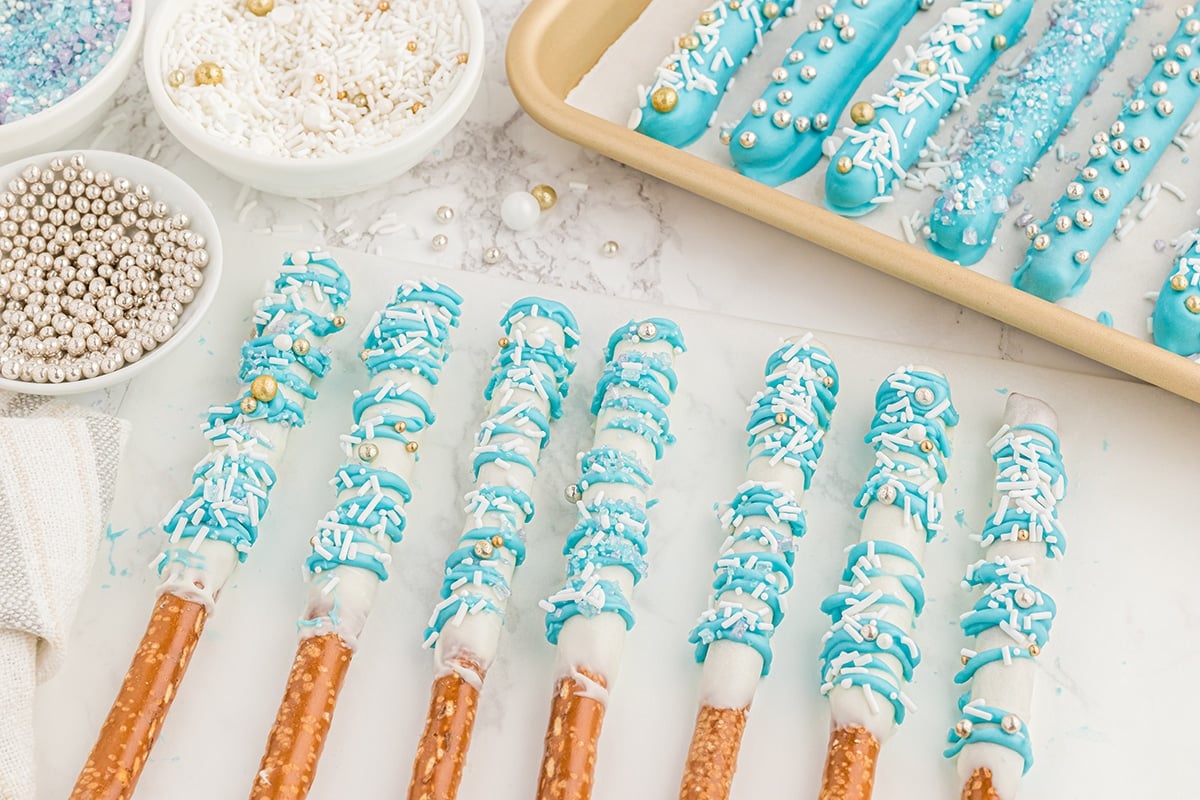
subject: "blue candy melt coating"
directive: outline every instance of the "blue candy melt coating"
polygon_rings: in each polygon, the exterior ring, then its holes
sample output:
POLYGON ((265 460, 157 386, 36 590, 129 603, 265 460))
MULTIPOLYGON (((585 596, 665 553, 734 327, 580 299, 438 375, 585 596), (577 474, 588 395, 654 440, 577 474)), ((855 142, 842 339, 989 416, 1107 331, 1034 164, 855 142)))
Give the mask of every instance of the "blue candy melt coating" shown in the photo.
POLYGON ((970 721, 971 727, 967 736, 960 736, 957 730, 952 728, 949 732, 947 740, 951 746, 944 751, 944 757, 954 758, 966 744, 989 743, 999 745, 1011 750, 1020 755, 1023 761, 1023 774, 1027 773, 1033 764, 1032 743, 1028 728, 1024 721, 1012 716, 1019 723, 1015 732, 1010 733, 1002 728, 1002 720, 1009 715, 1005 710, 985 704, 981 701, 970 701, 969 693, 965 693, 959 698, 958 705, 964 719, 970 721))
POLYGON ((731 9, 728 0, 722 0, 708 7, 715 19, 710 25, 698 21, 691 31, 699 45, 693 50, 680 45, 687 35, 678 38, 673 52, 657 67, 655 80, 641 91, 631 124, 637 131, 676 147, 685 147, 696 141, 710 125, 730 80, 752 53, 758 50, 763 38, 794 5, 794 0, 775 0, 775 17, 768 19, 762 13, 766 0, 744 0, 731 9), (654 93, 665 87, 675 92, 675 104, 669 111, 658 111, 651 102, 654 93))
POLYGON ((425 647, 434 646, 447 624, 457 624, 465 615, 494 614, 503 617, 503 608, 473 587, 485 588, 496 597, 507 598, 512 592, 503 568, 520 566, 526 557, 525 524, 534 516, 534 504, 527 493, 513 486, 480 481, 487 467, 494 464, 505 470, 521 468, 536 476, 538 456, 549 440, 550 420, 560 417, 575 364, 569 353, 579 344, 578 324, 572 312, 563 304, 536 296, 517 300, 500 319, 502 333, 483 395, 489 403, 495 398, 505 398, 513 389, 535 393, 545 400, 549 416, 533 401, 504 402, 480 424, 472 457, 472 471, 478 487, 467 497, 466 515, 469 520, 455 550, 447 557, 441 594, 425 632, 425 647), (563 331, 563 344, 529 338, 522 320, 540 318, 554 323, 563 331))
POLYGON ((1052 6, 1050 27, 1021 66, 1018 74, 1000 87, 995 101, 981 107, 978 122, 972 127, 955 175, 931 210, 928 248, 938 255, 966 266, 976 263, 986 254, 1015 187, 1022 182, 1068 123, 1071 116, 1100 73, 1119 49, 1125 30, 1143 0, 1072 0, 1052 6))
MULTIPOLYGON (((353 423, 343 441, 348 459, 336 472, 331 483, 339 494, 338 502, 319 523, 305 567, 311 578, 335 579, 329 573, 348 566, 369 571, 382 581, 389 579, 390 545, 401 542, 406 524, 405 505, 412 497, 411 487, 400 475, 371 466, 362 446, 386 439, 407 445, 411 434, 426 428, 435 419, 429 399, 406 381, 405 373, 413 373, 434 385, 449 354, 448 336, 461 315, 461 297, 448 287, 431 280, 402 283, 391 302, 374 315, 364 336, 364 367, 371 377, 387 374, 381 386, 356 393, 351 407, 353 423)), ((318 620, 306 620, 300 624, 316 624, 318 620)))
POLYGON ((1033 6, 1033 0, 1007 0, 999 4, 1003 12, 993 16, 995 4, 966 0, 960 5, 947 10, 938 24, 922 36, 920 44, 901 65, 882 94, 873 96, 874 119, 867 124, 844 129, 846 139, 831 159, 825 178, 826 206, 846 216, 860 216, 874 210, 917 159, 942 122, 975 87, 1003 51, 1013 46, 1020 38, 1033 6), (838 163, 847 158, 851 168, 844 172, 838 163))
POLYGON ((779 185, 808 172, 822 156, 822 145, 864 77, 881 61, 921 5, 920 0, 876 0, 860 5, 849 0, 841 0, 834 5, 835 16, 846 15, 849 24, 840 29, 833 19, 814 18, 792 45, 779 68, 782 81, 773 80, 760 98, 762 115, 750 110, 731 134, 730 152, 734 165, 743 174, 769 185, 779 185), (786 102, 780 94, 784 89, 792 95, 786 102))
POLYGON ((992 561, 981 561, 968 568, 965 584, 970 587, 983 586, 984 591, 971 610, 960 622, 963 632, 969 637, 977 637, 986 630, 1004 625, 1011 635, 1017 634, 1027 637, 1028 641, 1025 647, 1006 646, 982 651, 970 657, 955 678, 955 682, 960 684, 969 681, 981 666, 999 660, 1033 657, 1028 648, 1028 644, 1043 648, 1047 642, 1057 609, 1053 599, 1030 582, 1027 569, 1021 564, 1002 557, 992 561))
MULTIPOLYGON (((574 487, 582 494, 598 486, 601 490, 579 502, 579 522, 566 540, 567 574, 563 588, 542 602, 548 642, 557 643, 563 624, 576 615, 590 617, 603 613, 616 613, 630 629, 636 621, 628 600, 617 582, 600 577, 600 569, 617 566, 626 569, 635 584, 646 574, 645 552, 650 527, 646 512, 649 502, 605 498, 602 487, 613 483, 628 488, 642 496, 653 484, 650 465, 644 464, 635 451, 613 446, 596 446, 581 455, 580 478, 574 487)), ((661 351, 663 343, 676 353, 686 349, 681 331, 675 323, 662 317, 630 322, 613 332, 606 347, 607 363, 602 371, 591 406, 593 414, 605 413, 606 429, 617 429, 651 444, 656 458, 661 457, 662 445, 669 440, 667 409, 677 382, 670 355, 661 351)))
POLYGON ((267 510, 270 490, 276 477, 265 455, 271 444, 253 431, 253 421, 300 427, 306 422, 302 400, 317 397, 312 382, 326 374, 331 360, 319 347, 321 338, 339 329, 331 315, 319 310, 313 294, 321 295, 337 313, 349 299, 349 283, 343 270, 329 256, 314 251, 285 256, 280 276, 273 283, 274 292, 258 301, 253 318, 254 333, 242 346, 238 377, 245 387, 233 404, 211 407, 204 429, 212 451, 193 471, 193 490, 161 523, 171 542, 157 565, 160 573, 170 563, 198 566, 198 556, 191 550, 207 539, 225 542, 236 550, 239 560, 245 560, 257 538, 259 522, 267 510), (278 387, 271 400, 253 399, 249 384, 260 376, 271 376, 278 387), (300 338, 311 344, 307 353, 298 356, 293 347, 300 338))
MULTIPOLYGON (((713 599, 690 634, 697 661, 704 661, 713 642, 720 640, 734 641, 753 648, 762 659, 762 675, 768 674, 772 663, 771 637, 784 617, 783 595, 792 587, 795 544, 806 532, 806 515, 792 492, 782 489, 782 485, 751 481, 740 487, 728 506, 723 509, 720 517, 729 535, 714 565, 713 599), (748 597, 765 606, 743 602, 748 597)), ((750 463, 760 459, 787 465, 802 474, 804 488, 808 488, 822 451, 822 441, 836 403, 837 371, 827 353, 806 342, 786 344, 768 357, 764 371, 766 388, 752 399, 748 424, 750 463)))
POLYGON ((1090 158, 1080 175, 1074 177, 1066 192, 1052 207, 1049 215, 1037 230, 1047 238, 1032 242, 1024 262, 1011 278, 1016 287, 1052 302, 1078 293, 1090 278, 1093 262, 1120 222, 1121 214, 1146 183, 1154 167, 1169 148, 1200 97, 1200 82, 1189 77, 1200 65, 1200 14, 1192 13, 1182 17, 1175 35, 1166 43, 1166 57, 1157 60, 1124 107, 1113 126, 1091 145, 1090 158))
MULTIPOLYGON (((823 640, 821 655, 821 691, 827 694, 835 688, 859 687, 891 704, 895 724, 902 724, 908 708, 903 686, 920 662, 920 651, 908 631, 879 616, 880 606, 910 608, 915 619, 924 609, 923 569, 914 554, 892 541, 865 540, 849 549, 840 589, 825 600, 820 610, 830 615, 833 624, 823 640), (899 662, 900 674, 881 656, 889 656, 899 662), (889 588, 899 583, 899 593, 889 588)), ((929 541, 940 530, 943 504, 940 486, 946 475, 945 461, 950 454, 948 429, 959 421, 945 377, 933 372, 904 366, 883 380, 875 397, 875 414, 865 441, 873 446, 877 460, 856 500, 864 516, 872 503, 894 504, 903 508, 911 524, 920 525, 929 541)))
POLYGON ((1152 317, 1152 331, 1155 344, 1180 355, 1191 357, 1200 354, 1200 229, 1185 234, 1178 246, 1178 256, 1158 295, 1152 317), (1191 311, 1187 306, 1190 301, 1199 311, 1191 311))

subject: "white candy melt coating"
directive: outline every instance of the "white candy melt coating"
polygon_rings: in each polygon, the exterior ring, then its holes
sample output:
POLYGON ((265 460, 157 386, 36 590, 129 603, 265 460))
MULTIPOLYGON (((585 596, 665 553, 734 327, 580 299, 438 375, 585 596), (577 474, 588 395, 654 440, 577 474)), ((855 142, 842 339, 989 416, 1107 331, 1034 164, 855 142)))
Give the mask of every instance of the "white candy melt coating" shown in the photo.
MULTIPOLYGON (((753 648, 738 642, 722 639, 711 644, 702 666, 700 693, 700 704, 718 708, 746 708, 751 704, 761 677, 762 658, 753 648)), ((780 462, 773 464, 766 458, 752 458, 747 467, 746 480, 771 484, 794 497, 797 505, 803 505, 805 493, 803 470, 780 462)), ((747 516, 734 529, 734 536, 751 527, 768 527, 791 535, 789 527, 764 516, 747 516)), ((772 616, 768 606, 756 598, 743 594, 737 599, 741 604, 769 620, 772 616)), ((808 334, 788 338, 786 342, 801 344, 824 351, 824 346, 808 334)), ((760 545, 752 541, 741 540, 734 543, 728 552, 741 552, 761 549, 760 545)))
POLYGON ((278 3, 275 9, 261 18, 246 10, 244 0, 198 0, 187 5, 168 32, 159 68, 164 76, 181 69, 187 79, 179 87, 164 86, 175 105, 198 126, 225 143, 263 155, 287 158, 320 158, 383 145, 426 119, 452 92, 465 66, 457 59, 468 50, 467 25, 457 0, 393 0, 387 11, 342 0, 306 0, 292 4, 278 3), (197 85, 192 74, 203 61, 220 65, 224 77, 220 85, 197 85), (359 93, 368 98, 365 112, 353 102, 359 93))
MULTIPOLYGON (((617 613, 603 613, 590 617, 578 614, 567 619, 559 632, 555 670, 558 677, 573 677, 579 683, 578 669, 584 668, 603 677, 609 687, 617 675, 626 634, 625 622, 617 613)), ((612 447, 635 454, 651 475, 656 462, 654 447, 642 437, 629 431, 604 428, 613 418, 628 415, 617 409, 601 410, 596 421, 594 447, 612 447)), ((622 483, 595 483, 584 489, 580 502, 587 503, 599 497, 624 499, 644 506, 647 498, 639 487, 622 483)), ((625 352, 633 350, 665 356, 672 364, 676 353, 666 340, 643 341, 625 338, 615 347, 614 358, 625 352)), ((596 571, 600 578, 616 582, 626 597, 631 599, 633 591, 633 575, 623 567, 607 566, 596 571)), ((645 392, 623 385, 610 388, 610 396, 650 397, 645 392)), ((579 546, 584 546, 589 539, 585 537, 579 546)))
MULTIPOLYGON (((438 675, 459 672, 455 662, 460 658, 478 663, 483 674, 489 670, 496 657, 508 596, 497 593, 492 587, 467 584, 451 593, 453 598, 468 592, 489 599, 502 613, 468 614, 459 621, 450 620, 444 626, 434 645, 434 656, 438 675)), ((509 461, 507 470, 494 461, 481 467, 476 487, 508 485, 530 495, 536 475, 526 467, 509 461)), ((503 406, 527 404, 540 410, 546 418, 550 418, 549 399, 526 387, 505 382, 495 389, 486 414, 489 419, 498 414, 503 406)), ((539 336, 556 348, 565 347, 565 334, 561 325, 547 317, 526 315, 512 324, 508 336, 536 341, 539 336)), ((492 435, 485 446, 521 447, 531 462, 538 464, 540 445, 519 434, 492 435)), ((516 558, 508 547, 497 547, 491 561, 511 587, 516 558)), ((479 516, 469 515, 464 522, 463 533, 481 526, 500 526, 507 518, 496 511, 488 511, 479 516)), ((542 372, 553 385, 555 379, 550 366, 531 358, 526 365, 542 372)))
MULTIPOLYGON (((189 546, 196 555, 195 562, 201 566, 187 566, 175 560, 163 568, 157 594, 169 593, 190 601, 203 604, 210 613, 215 606, 216 598, 239 565, 238 551, 226 542, 212 538, 205 538, 197 545, 193 539, 189 546)), ((257 435, 265 444, 254 445, 256 456, 277 472, 282 463, 291 426, 272 423, 261 418, 245 421, 250 430, 247 439, 257 435)), ((305 305, 323 316, 334 313, 334 307, 323 293, 305 292, 305 305)), ((303 408, 307 399, 280 382, 277 390, 303 408)), ((306 381, 311 383, 315 376, 297 362, 291 368, 306 381)), ((210 451, 209 459, 224 451, 224 445, 210 451)))
MULTIPOLYGON (((1033 733, 1032 702, 1038 668, 1037 659, 1014 659, 1009 666, 1000 661, 982 666, 975 674, 970 685, 972 698, 982 699, 989 705, 1004 709, 1019 716, 1033 733)), ((957 758, 957 770, 964 783, 978 767, 992 770, 993 786, 1002 800, 1013 800, 1017 794, 1024 767, 1023 759, 1011 749, 995 744, 982 742, 964 745, 957 758)), ((1026 560, 1030 582, 1042 589, 1047 565, 1045 542, 997 540, 986 549, 986 558, 991 559, 1004 556, 1014 560, 1026 560)), ((1007 426, 1039 424, 1057 432, 1058 418, 1053 409, 1041 400, 1014 393, 1008 397, 1004 422, 1007 426)), ((989 628, 975 639, 971 649, 981 651, 1002 645, 1013 645, 1013 639, 998 628, 989 628)), ((999 500, 999 491, 993 494, 993 509, 999 500)))

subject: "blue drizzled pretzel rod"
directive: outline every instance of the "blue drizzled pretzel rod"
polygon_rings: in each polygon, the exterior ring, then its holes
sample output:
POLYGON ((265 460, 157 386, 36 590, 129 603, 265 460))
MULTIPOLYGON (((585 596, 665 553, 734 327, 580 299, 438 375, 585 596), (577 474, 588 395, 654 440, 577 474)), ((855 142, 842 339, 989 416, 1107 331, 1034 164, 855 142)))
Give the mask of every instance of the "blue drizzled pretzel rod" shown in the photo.
POLYGON ((821 609, 833 622, 823 639, 820 655, 821 692, 830 699, 831 731, 820 798, 870 798, 873 789, 876 760, 882 743, 897 729, 913 706, 904 691, 921 659, 913 631, 925 604, 921 559, 925 546, 942 528, 943 510, 942 485, 946 480, 952 430, 959 422, 945 377, 932 369, 911 366, 899 368, 882 381, 875 399, 875 413, 865 440, 875 450, 875 462, 855 502, 864 520, 859 542, 850 548, 839 588, 822 603, 821 609))
POLYGON ((483 395, 487 406, 470 459, 475 488, 467 495, 463 530, 444 566, 441 599, 433 610, 424 644, 433 650, 436 671, 424 732, 418 744, 408 796, 413 800, 452 800, 457 796, 484 681, 496 658, 514 574, 526 555, 525 525, 534 517, 533 489, 540 455, 549 442, 551 422, 561 417, 575 363, 570 355, 579 344, 578 323, 566 305, 532 296, 514 303, 500 321, 502 333, 483 395))
POLYGON ((1033 6, 1033 0, 965 0, 946 10, 938 24, 924 34, 915 50, 910 48, 903 62, 897 61, 895 71, 882 94, 874 94, 869 101, 856 102, 849 111, 853 127, 844 128, 844 144, 832 157, 825 178, 825 202, 830 209, 847 216, 861 216, 892 200, 892 188, 903 179, 948 115, 957 110, 1000 55, 1019 41, 1033 6))
POLYGON ((327 372, 331 362, 325 339, 346 325, 342 311, 349 298, 349 280, 328 254, 303 250, 287 256, 270 292, 255 305, 252 336, 242 346, 238 378, 241 388, 232 403, 211 407, 203 432, 210 451, 195 467, 192 492, 171 510, 162 524, 168 544, 152 564, 161 577, 155 610, 114 703, 71 795, 74 800, 116 800, 130 797, 186 671, 208 615, 238 564, 246 558, 256 540, 291 429, 305 424, 305 403, 316 398, 315 382, 327 372))
POLYGON ((743 174, 769 185, 779 185, 807 173, 821 157, 823 143, 864 78, 881 61, 918 9, 928 7, 928 0, 838 0, 833 4, 820 4, 807 28, 794 42, 781 65, 772 71, 771 82, 733 131, 723 135, 735 167, 743 174))
POLYGON ((672 320, 653 318, 619 327, 608 340, 605 365, 597 385, 591 408, 596 417, 593 447, 580 455, 580 478, 568 491, 578 507, 578 522, 566 540, 567 574, 564 586, 545 601, 547 640, 556 647, 556 682, 536 795, 539 800, 581 800, 590 797, 597 749, 609 687, 617 672, 626 632, 635 622, 630 600, 635 585, 646 575, 653 466, 672 439, 668 409, 676 388, 675 357, 685 349, 682 333, 672 320))
POLYGON ((1177 255, 1172 268, 1155 300, 1155 307, 1149 323, 1155 344, 1180 355, 1200 361, 1200 228, 1182 235, 1176 243, 1177 255))
POLYGON ((822 346, 808 334, 791 338, 767 358, 764 387, 749 404, 746 480, 719 514, 727 535, 714 566, 713 597, 691 635, 702 670, 699 708, 679 794, 686 800, 728 800, 747 717, 759 680, 767 675, 772 665, 771 639, 786 613, 786 594, 794 583, 795 551, 807 528, 803 501, 821 457, 839 386, 837 369, 822 346))
POLYGON ((1068 486, 1057 434, 1057 415, 1043 401, 1013 393, 1008 398, 1003 426, 988 444, 996 469, 994 501, 979 537, 986 557, 967 568, 964 587, 980 590, 972 609, 962 615, 961 627, 972 643, 962 651, 963 667, 953 681, 970 686, 959 700, 960 716, 948 734, 946 757, 956 760, 965 800, 1014 800, 1021 777, 1033 764, 1033 750, 1029 727, 1038 660, 1048 642, 1056 611, 1054 600, 1038 586, 1047 561, 1062 558, 1066 548, 1065 534, 1058 519, 1058 505, 1068 486))
POLYGON ((1089 280, 1095 258, 1118 226, 1121 214, 1142 188, 1200 98, 1200 16, 1191 5, 1178 9, 1179 27, 1172 38, 1151 48, 1155 63, 1111 126, 1094 134, 1087 164, 1068 184, 1062 197, 1054 203, 1045 222, 1025 228, 1031 242, 1024 263, 1012 277, 1014 286, 1052 302, 1077 294, 1089 280))
POLYGON ((1052 6, 1050 27, 1022 62, 1016 75, 1002 84, 994 100, 981 107, 977 123, 970 128, 966 147, 930 214, 928 248, 936 254, 963 265, 973 265, 986 255, 1015 187, 1031 175, 1038 161, 1067 125, 1072 114, 1121 45, 1127 27, 1143 0, 1069 0, 1052 6))
POLYGON ((673 146, 685 147, 698 139, 714 122, 718 107, 727 88, 732 85, 735 73, 749 57, 759 49, 765 36, 783 16, 791 14, 794 0, 719 0, 700 13, 692 30, 677 39, 672 51, 656 69, 654 81, 648 86, 638 86, 638 106, 632 112, 629 127, 673 146))
POLYGON ((336 469, 331 483, 337 496, 332 509, 319 521, 303 571, 309 586, 305 609, 298 623, 300 641, 250 794, 252 800, 303 799, 309 792, 336 708, 339 692, 381 584, 388 580, 393 553, 406 531, 405 507, 412 497, 411 481, 419 458, 419 440, 435 419, 431 399, 450 351, 448 337, 460 318, 462 298, 450 287, 431 280, 403 282, 390 303, 374 314, 362 336, 361 360, 369 382, 364 390, 353 393, 351 428, 341 439, 346 461, 336 469))

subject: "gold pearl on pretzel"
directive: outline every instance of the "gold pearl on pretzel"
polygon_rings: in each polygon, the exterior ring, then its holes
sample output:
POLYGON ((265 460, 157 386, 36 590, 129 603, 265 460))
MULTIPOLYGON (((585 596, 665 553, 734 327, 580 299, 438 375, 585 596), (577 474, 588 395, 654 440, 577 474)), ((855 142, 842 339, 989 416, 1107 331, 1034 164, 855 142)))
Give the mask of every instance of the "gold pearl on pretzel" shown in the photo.
POLYGON ((853 104, 851 108, 850 115, 852 120, 855 124, 860 126, 870 124, 875 118, 875 111, 874 106, 869 102, 861 101, 853 104))
POLYGON ((777 425, 785 425, 788 421, 788 414, 782 411, 777 413, 774 418, 777 425))
POLYGON ((1171 278, 1170 285, 1173 290, 1178 291, 1182 291, 1186 289, 1188 285, 1188 278, 1183 274, 1176 274, 1171 278))
POLYGON ((415 441, 410 441, 405 444, 405 450, 409 453, 415 453, 419 448, 419 444, 415 441))
POLYGON ((765 19, 772 20, 778 17, 781 10, 777 2, 765 2, 762 7, 762 14, 765 19))
POLYGON ((919 61, 917 65, 918 71, 922 74, 930 76, 936 74, 938 70, 938 66, 935 60, 926 58, 919 61))
POLYGON ((404 433, 407 429, 407 424, 404 420, 400 420, 394 423, 393 428, 396 432, 400 433, 404 433))
POLYGON ((993 2, 988 9, 989 16, 996 18, 1000 17, 1004 12, 1005 8, 1003 4, 999 2, 993 2))
POLYGON ((1031 536, 1030 532, 1028 528, 1019 528, 1016 533, 1017 541, 1029 541, 1031 536))
POLYGON ((1200 314, 1200 295, 1189 295, 1185 301, 1185 306, 1188 311, 1194 314, 1200 314))
POLYGON ((250 396, 245 396, 240 403, 240 408, 243 414, 252 414, 257 408, 258 404, 254 397, 250 396))
POLYGON ((687 34, 680 37, 678 41, 678 46, 684 50, 696 50, 700 45, 700 41, 698 36, 694 34, 687 34))
POLYGON ((340 315, 334 315, 331 320, 332 327, 340 329, 344 327, 346 323, 346 320, 344 316, 339 314, 340 315))
POLYGON ((675 89, 669 86, 662 86, 655 90, 651 96, 651 104, 654 109, 661 113, 668 113, 676 107, 678 100, 678 95, 675 89))
POLYGON ((504 546, 504 536, 497 534, 492 537, 491 542, 494 547, 498 548, 504 546))
POLYGON ((275 398, 278 392, 278 385, 275 378, 270 375, 258 375, 251 383, 250 390, 252 397, 259 402, 270 402, 275 398))
POLYGON ((841 174, 847 174, 853 169, 853 160, 848 156, 843 156, 838 158, 835 166, 838 173, 841 174))
POLYGON ((921 452, 925 453, 929 453, 933 451, 935 446, 932 440, 928 439, 923 439, 919 445, 921 452))
POLYGON ((1028 650, 1031 656, 1037 657, 1041 651, 1040 647, 1037 643, 1033 643, 1029 645, 1028 650))
POLYGON ((306 339, 302 338, 298 338, 293 341, 292 350, 297 356, 302 356, 306 355, 310 352, 311 346, 310 342, 306 339))
POLYGON ((703 25, 711 25, 716 21, 717 17, 716 13, 711 10, 706 10, 699 15, 699 23, 703 25))

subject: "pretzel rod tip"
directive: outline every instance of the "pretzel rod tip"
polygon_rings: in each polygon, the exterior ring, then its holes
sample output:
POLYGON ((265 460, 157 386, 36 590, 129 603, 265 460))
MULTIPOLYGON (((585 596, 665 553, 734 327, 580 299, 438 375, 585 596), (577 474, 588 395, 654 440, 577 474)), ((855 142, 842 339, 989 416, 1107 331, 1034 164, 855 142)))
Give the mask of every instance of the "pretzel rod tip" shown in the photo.
POLYGON ((964 785, 961 796, 961 800, 1001 800, 992 783, 992 773, 990 769, 980 767, 976 769, 964 785))
MULTIPOLYGON (((536 800, 588 800, 591 794, 597 750, 605 709, 605 702, 589 693, 589 687, 572 675, 562 677, 557 684, 545 739, 545 753, 538 783, 536 800)), ((606 680, 601 676, 586 669, 577 668, 576 673, 602 689, 607 688, 606 680)))
POLYGON ((462 676, 461 670, 469 670, 482 678, 484 669, 473 660, 460 658, 455 660, 458 668, 438 677, 433 684, 425 728, 416 753, 408 796, 409 800, 452 800, 456 797, 468 751, 479 701, 479 688, 462 676))
POLYGON ((71 800, 125 800, 131 796, 203 630, 207 612, 204 605, 165 592, 157 601, 149 623, 112 707, 70 796, 71 800))
POLYGON ((687 759, 679 796, 681 800, 727 800, 736 768, 737 758, 748 715, 749 708, 718 708, 704 704, 699 710, 687 759))
POLYGON ((252 800, 300 800, 308 795, 332 719, 338 696, 352 657, 352 652, 336 634, 328 634, 302 640, 296 654, 278 713, 269 735, 266 748, 250 794, 252 800))
POLYGON ((880 746, 878 739, 866 729, 858 726, 836 728, 831 732, 819 796, 819 800, 871 800, 876 764, 880 746))

